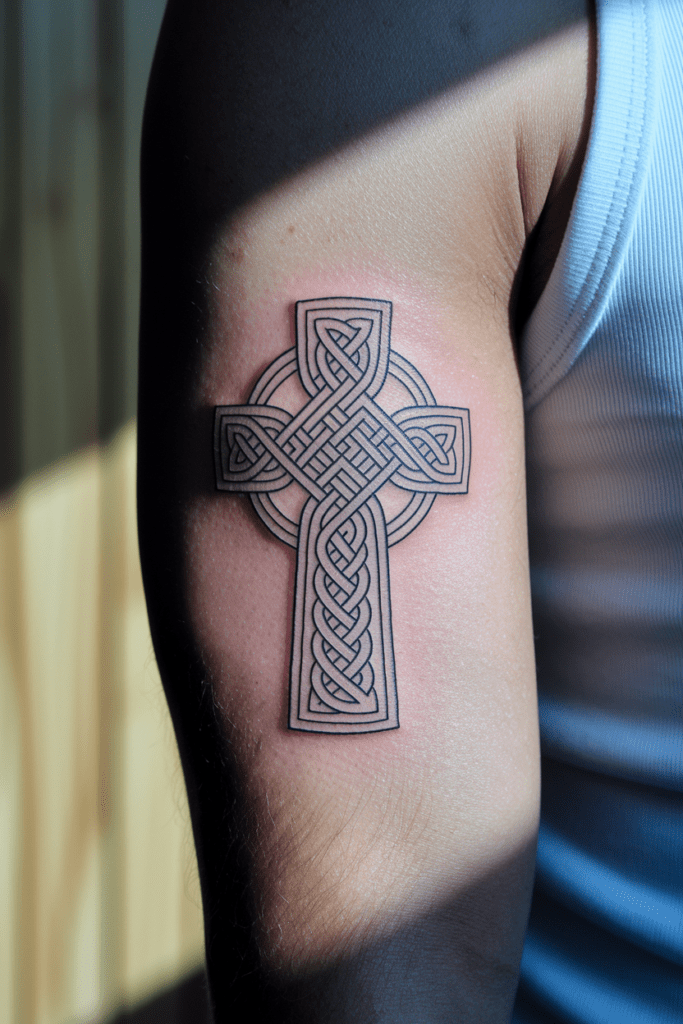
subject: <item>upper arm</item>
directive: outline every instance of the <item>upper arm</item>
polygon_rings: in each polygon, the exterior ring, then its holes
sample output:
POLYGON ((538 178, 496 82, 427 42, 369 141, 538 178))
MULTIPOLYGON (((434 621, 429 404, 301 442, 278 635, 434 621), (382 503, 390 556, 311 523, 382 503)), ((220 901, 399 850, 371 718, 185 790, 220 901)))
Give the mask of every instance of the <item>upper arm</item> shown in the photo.
MULTIPOLYGON (((253 913, 260 955, 284 972, 319 966, 333 955, 418 926, 443 937, 445 916, 460 922, 445 926, 457 959, 472 951, 505 974, 503 1004, 511 998, 530 884, 538 793, 538 752, 525 516, 523 412, 511 330, 511 297, 527 234, 558 171, 562 134, 539 155, 530 195, 520 193, 518 173, 526 66, 492 66, 476 80, 426 87, 411 65, 405 101, 421 104, 380 118, 365 83, 364 106, 338 67, 305 102, 287 77, 279 103, 291 121, 291 139, 266 101, 276 75, 265 67, 256 75, 262 85, 226 129, 214 88, 222 65, 214 52, 206 70, 181 68, 172 84, 170 53, 192 49, 170 20, 148 116, 146 168, 146 243, 142 317, 140 507, 143 560, 155 642, 190 775, 210 786, 207 756, 225 763, 244 815, 226 826, 243 843, 245 869, 260 908, 253 913), (213 443, 214 407, 247 406, 253 388, 279 357, 302 342, 295 325, 297 301, 334 297, 391 302, 390 349, 416 370, 414 392, 391 367, 378 393, 369 394, 401 449, 400 407, 420 407, 419 381, 427 382, 437 409, 469 410, 472 449, 467 492, 444 488, 410 534, 390 548, 381 528, 368 550, 368 613, 369 661, 378 672, 379 646, 390 636, 401 728, 364 733, 292 731, 287 727, 290 685, 297 686, 297 620, 325 598, 301 555, 257 517, 247 495, 216 490, 213 443), (200 697, 209 688, 218 754, 199 749, 200 697), (361 136, 322 123, 331 93, 361 136), (185 142, 169 143, 165 105, 176 102, 185 142), (164 184, 158 181, 165 146, 175 161, 164 184), (179 90, 176 101, 161 98, 163 84, 179 90), (188 103, 201 123, 188 126, 188 103), (230 155, 230 131, 242 159, 230 155)), ((297 20, 297 5, 288 6, 275 56, 289 40, 289 61, 320 70, 321 54, 338 50, 319 34, 340 26, 297 20)), ((263 401, 292 417, 311 400, 298 359, 263 401)), ((303 503, 323 499, 293 483, 271 496, 302 534, 303 503)), ((377 494, 387 523, 426 485, 397 488, 390 481, 377 494)), ((208 844, 212 826, 198 796, 197 829, 208 844)), ((318 525, 308 517, 305 534, 315 562, 318 525)), ((325 425, 314 417, 314 434, 289 453, 293 461, 325 425)), ((343 427, 349 410, 334 399, 331 413, 343 427)), ((190 17, 198 48, 214 45, 190 17)), ((332 632, 338 624, 329 608, 318 613, 332 632)), ((344 457, 333 444, 327 462, 344 457)), ((355 469, 371 479, 362 458, 355 469)))

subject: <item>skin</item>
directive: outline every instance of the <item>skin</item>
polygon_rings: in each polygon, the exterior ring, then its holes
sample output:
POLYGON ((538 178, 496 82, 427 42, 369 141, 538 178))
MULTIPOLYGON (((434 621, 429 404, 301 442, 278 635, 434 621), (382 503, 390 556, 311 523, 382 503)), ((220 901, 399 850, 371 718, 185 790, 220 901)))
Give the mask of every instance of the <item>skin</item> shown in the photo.
MULTIPOLYGON (((203 880, 209 965, 217 1020, 227 1019, 231 1002, 246 994, 276 1021, 507 1021, 514 996, 532 883, 539 790, 539 754, 526 535, 523 411, 516 360, 516 331, 545 285, 564 231, 586 144, 592 94, 590 24, 584 16, 571 27, 496 62, 300 167, 237 205, 219 211, 205 199, 198 170, 186 202, 198 210, 196 229, 181 227, 179 248, 165 252, 163 215, 149 185, 143 293, 140 429, 140 544, 153 634, 184 761, 203 880), (424 374, 439 403, 471 410, 473 454, 468 496, 439 496, 424 523, 390 553, 392 613, 401 720, 399 731, 357 736, 301 735, 285 728, 296 554, 262 528, 246 497, 216 493, 212 481, 211 415, 214 405, 244 403, 257 377, 293 340, 292 311, 295 300, 329 295, 374 296, 393 301, 392 346, 424 374), (177 304, 178 318, 161 312, 163 303, 177 304), (165 325, 162 374, 159 317, 165 325)), ((164 52, 162 47, 148 109, 148 126, 163 115, 164 52)), ((159 145, 148 128, 147 183, 159 173, 159 145)))

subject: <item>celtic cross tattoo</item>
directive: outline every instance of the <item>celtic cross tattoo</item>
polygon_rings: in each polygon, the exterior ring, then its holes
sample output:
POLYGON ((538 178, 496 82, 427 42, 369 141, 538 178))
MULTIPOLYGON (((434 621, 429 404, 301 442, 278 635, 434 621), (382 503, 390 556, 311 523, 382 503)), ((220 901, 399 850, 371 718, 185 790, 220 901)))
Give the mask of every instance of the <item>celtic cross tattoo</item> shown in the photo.
POLYGON ((291 654, 289 728, 308 732, 350 734, 399 728, 391 616, 388 549, 409 535, 423 521, 438 494, 467 494, 470 463, 470 426, 468 409, 439 406, 420 372, 390 347, 392 303, 381 299, 323 298, 296 302, 296 345, 271 363, 258 380, 246 405, 215 407, 214 450, 217 489, 248 494, 260 519, 277 538, 298 550, 291 654), (295 415, 271 402, 279 388, 297 372, 309 399, 295 415), (295 483, 308 495, 297 523, 279 507, 271 495, 295 483), (413 404, 388 414, 377 401, 388 374, 403 387, 413 404), (407 493, 404 507, 387 521, 377 492, 389 482, 407 493))

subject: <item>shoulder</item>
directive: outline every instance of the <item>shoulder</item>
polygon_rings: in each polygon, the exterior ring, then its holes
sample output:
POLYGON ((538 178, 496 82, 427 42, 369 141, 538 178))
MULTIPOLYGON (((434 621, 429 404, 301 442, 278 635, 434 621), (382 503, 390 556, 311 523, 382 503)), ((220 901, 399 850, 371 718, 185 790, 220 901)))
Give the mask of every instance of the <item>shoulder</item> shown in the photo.
POLYGON ((375 0, 371 3, 265 0, 259 4, 238 0, 226 5, 170 0, 149 93, 143 156, 144 216, 160 240, 171 208, 175 219, 166 252, 173 258, 175 246, 206 253, 226 225, 247 209, 263 223, 263 214, 302 198, 308 185, 312 219, 330 197, 345 224, 355 215, 366 239, 383 222, 378 244, 403 247, 429 273, 487 267, 480 289, 501 299, 512 285, 510 273, 496 263, 518 264, 526 241, 546 209, 544 232, 551 244, 576 186, 589 115, 590 61, 588 0, 532 0, 511 13, 509 4, 496 0, 473 6, 434 0, 375 0))

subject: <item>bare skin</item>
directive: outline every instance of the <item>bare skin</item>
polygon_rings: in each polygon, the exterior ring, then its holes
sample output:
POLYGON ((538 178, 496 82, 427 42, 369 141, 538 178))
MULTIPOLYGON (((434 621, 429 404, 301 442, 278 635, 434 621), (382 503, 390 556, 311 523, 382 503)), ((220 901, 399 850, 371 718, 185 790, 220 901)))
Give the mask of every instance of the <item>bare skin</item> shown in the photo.
MULTIPOLYGON (((539 758, 526 531, 523 415, 511 312, 521 288, 529 310, 547 279, 565 226, 586 142, 592 67, 588 24, 586 18, 301 169, 229 215, 202 254, 199 326, 185 382, 174 457, 178 481, 173 509, 178 551, 172 570, 183 596, 184 623, 213 705, 237 805, 217 809, 193 794, 192 757, 186 763, 202 862, 202 817, 225 817, 247 881, 251 940, 263 979, 283 1002, 276 1018, 306 1021, 507 1021, 511 1012, 531 891, 538 812, 539 758), (295 301, 322 296, 368 296, 393 302, 392 346, 425 375, 440 406, 467 407, 471 412, 472 456, 469 492, 456 498, 439 495, 422 526, 390 552, 391 598, 396 673, 400 683, 400 729, 363 735, 300 734, 286 728, 296 554, 265 530, 245 497, 213 491, 211 433, 204 428, 214 407, 243 405, 262 371, 292 344, 295 301)), ((147 583, 153 629, 171 704, 179 720, 168 612, 148 568, 147 583)), ((155 498, 141 476, 142 555, 155 513, 155 498)), ((141 390, 141 475, 154 431, 145 427, 146 377, 141 390)), ((215 991, 222 991, 216 959, 211 964, 215 991)), ((216 884, 204 879, 207 910, 216 884)), ((209 936, 222 929, 215 913, 208 924, 209 936)))

